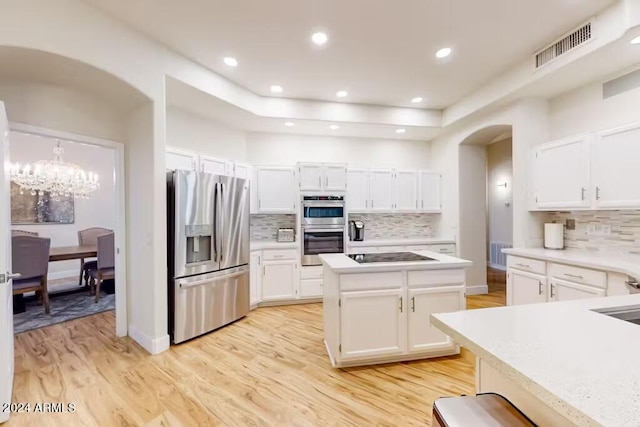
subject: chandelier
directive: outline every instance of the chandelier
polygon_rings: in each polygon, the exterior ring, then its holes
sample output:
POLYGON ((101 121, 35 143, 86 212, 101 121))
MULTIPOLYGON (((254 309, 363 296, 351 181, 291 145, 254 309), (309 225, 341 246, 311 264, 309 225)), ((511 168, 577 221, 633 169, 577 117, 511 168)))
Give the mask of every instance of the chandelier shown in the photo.
POLYGON ((77 165, 64 162, 62 156, 64 151, 58 140, 57 146, 53 149, 54 161, 44 160, 38 161, 32 165, 28 164, 22 166, 18 163, 12 165, 10 170, 11 180, 20 186, 20 193, 23 194, 23 189, 31 190, 31 195, 43 195, 47 191, 56 201, 62 196, 66 197, 73 196, 74 198, 89 199, 89 194, 99 188, 98 175, 91 172, 86 172, 77 165))

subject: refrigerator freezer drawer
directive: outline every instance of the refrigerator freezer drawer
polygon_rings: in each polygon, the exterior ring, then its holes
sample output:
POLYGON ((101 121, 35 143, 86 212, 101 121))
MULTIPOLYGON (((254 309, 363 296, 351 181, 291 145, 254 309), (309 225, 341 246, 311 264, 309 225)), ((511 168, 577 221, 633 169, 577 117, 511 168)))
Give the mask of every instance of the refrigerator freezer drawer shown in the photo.
POLYGON ((230 323, 247 315, 249 311, 249 267, 241 267, 227 271, 197 276, 181 279, 176 279, 174 283, 174 313, 173 340, 176 344, 209 332, 230 323))

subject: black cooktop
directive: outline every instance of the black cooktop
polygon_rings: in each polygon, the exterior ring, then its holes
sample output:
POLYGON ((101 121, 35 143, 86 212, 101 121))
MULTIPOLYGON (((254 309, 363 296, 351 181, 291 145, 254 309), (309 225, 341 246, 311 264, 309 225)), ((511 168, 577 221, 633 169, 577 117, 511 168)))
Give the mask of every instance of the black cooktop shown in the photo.
POLYGON ((384 253, 362 254, 357 254, 349 255, 347 256, 359 263, 374 263, 397 262, 406 262, 429 261, 434 261, 435 259, 410 252, 396 252, 392 253, 384 253))

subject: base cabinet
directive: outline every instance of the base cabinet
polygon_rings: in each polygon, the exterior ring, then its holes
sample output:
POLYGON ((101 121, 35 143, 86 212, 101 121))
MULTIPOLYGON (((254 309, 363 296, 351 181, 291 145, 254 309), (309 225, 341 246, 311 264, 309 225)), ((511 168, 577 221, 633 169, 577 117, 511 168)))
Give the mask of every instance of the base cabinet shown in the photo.
POLYGON ((408 349, 411 353, 437 349, 450 348, 453 344, 452 339, 435 327, 431 325, 429 316, 436 313, 453 312, 465 309, 465 298, 460 286, 446 287, 415 289, 409 289, 408 294, 408 349))
POLYGON ((261 261, 262 256, 262 252, 252 252, 250 256, 250 307, 255 308, 260 301, 261 295, 262 264, 261 261))
POLYGON ((296 298, 297 290, 296 282, 297 262, 292 260, 285 260, 281 261, 262 261, 262 268, 263 275, 262 280, 262 301, 284 300, 296 298))
POLYGON ((519 271, 515 269, 509 269, 507 273, 507 305, 515 305, 535 303, 542 303, 547 301, 547 276, 519 271))
POLYGON ((551 279, 550 286, 549 301, 563 301, 590 298, 601 297, 606 295, 606 291, 603 289, 596 288, 558 279, 551 279))

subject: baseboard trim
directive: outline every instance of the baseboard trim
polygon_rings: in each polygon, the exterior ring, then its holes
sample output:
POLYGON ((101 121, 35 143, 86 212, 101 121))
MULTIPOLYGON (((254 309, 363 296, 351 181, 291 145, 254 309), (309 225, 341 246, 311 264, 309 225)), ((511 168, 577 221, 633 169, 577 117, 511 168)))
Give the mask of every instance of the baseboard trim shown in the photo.
POLYGON ((281 306, 303 304, 307 304, 323 302, 323 297, 317 297, 313 298, 308 298, 291 300, 269 301, 259 302, 256 307, 268 307, 281 306))
POLYGON ((158 354, 163 352, 169 349, 170 345, 170 338, 168 334, 164 336, 157 338, 153 339, 149 337, 141 331, 134 326, 130 325, 129 328, 129 336, 133 339, 151 354, 158 354))
POLYGON ((469 295, 477 295, 488 294, 488 285, 484 284, 485 285, 480 285, 466 286, 466 294, 469 295))
POLYGON ((508 270, 507 269, 507 267, 505 266, 492 263, 490 263, 488 264, 490 268, 499 270, 504 271, 508 270))

